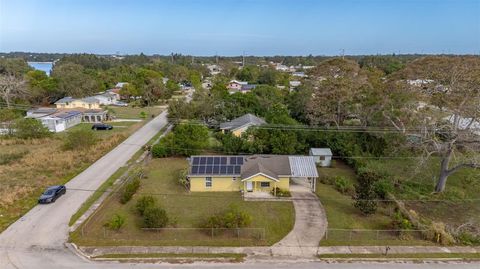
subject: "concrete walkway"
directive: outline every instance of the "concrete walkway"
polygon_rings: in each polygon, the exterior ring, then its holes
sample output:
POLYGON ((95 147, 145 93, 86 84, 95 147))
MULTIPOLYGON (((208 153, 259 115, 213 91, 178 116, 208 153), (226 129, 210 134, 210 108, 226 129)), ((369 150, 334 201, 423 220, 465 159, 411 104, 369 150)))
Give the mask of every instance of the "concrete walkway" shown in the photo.
POLYGON ((293 200, 295 211, 295 222, 294 227, 290 233, 280 241, 271 247, 273 255, 290 256, 312 256, 316 255, 316 250, 320 241, 324 235, 327 227, 327 221, 325 211, 317 197, 310 189, 307 185, 302 184, 302 182, 291 181, 290 190, 293 200))
MULTIPOLYGON (((428 253, 480 253, 480 247, 460 246, 451 246, 447 247, 441 246, 388 246, 389 250, 388 251, 389 254, 397 254, 428 253)), ((386 250, 387 246, 331 246, 327 247, 318 247, 318 254, 384 254, 386 250)))

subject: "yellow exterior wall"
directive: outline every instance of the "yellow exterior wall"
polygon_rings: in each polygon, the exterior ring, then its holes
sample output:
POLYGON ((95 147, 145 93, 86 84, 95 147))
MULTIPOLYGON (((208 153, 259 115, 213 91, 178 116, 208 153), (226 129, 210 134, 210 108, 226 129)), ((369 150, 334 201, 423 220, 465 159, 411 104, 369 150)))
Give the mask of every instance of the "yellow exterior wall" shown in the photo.
POLYGON ((277 187, 283 190, 289 190, 289 177, 280 177, 279 181, 276 181, 262 175, 257 175, 243 182, 246 189, 246 184, 245 182, 249 181, 254 182, 253 187, 253 191, 260 191, 269 192, 275 187, 277 187), (261 183, 259 182, 270 182, 270 187, 261 187, 261 183))
POLYGON ((232 132, 233 135, 239 137, 250 127, 248 126, 247 126, 240 128, 235 130, 235 131, 232 132))
POLYGON ((75 100, 67 104, 56 104, 57 108, 77 108, 94 109, 99 109, 100 107, 99 103, 87 103, 80 100, 75 100))
POLYGON ((243 187, 240 177, 233 181, 232 177, 212 177, 212 187, 205 187, 205 181, 206 183, 205 177, 190 177, 190 191, 195 192, 212 192, 219 191, 217 192, 234 191, 240 191, 243 187))

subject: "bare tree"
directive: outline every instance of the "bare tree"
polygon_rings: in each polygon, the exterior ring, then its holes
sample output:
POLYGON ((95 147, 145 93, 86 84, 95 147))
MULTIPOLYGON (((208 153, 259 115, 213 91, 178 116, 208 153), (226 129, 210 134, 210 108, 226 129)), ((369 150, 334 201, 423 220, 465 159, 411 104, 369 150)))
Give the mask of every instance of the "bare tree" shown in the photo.
POLYGON ((0 94, 3 100, 5 101, 7 108, 11 108, 12 99, 22 97, 27 93, 25 80, 16 76, 12 74, 0 74, 0 94))

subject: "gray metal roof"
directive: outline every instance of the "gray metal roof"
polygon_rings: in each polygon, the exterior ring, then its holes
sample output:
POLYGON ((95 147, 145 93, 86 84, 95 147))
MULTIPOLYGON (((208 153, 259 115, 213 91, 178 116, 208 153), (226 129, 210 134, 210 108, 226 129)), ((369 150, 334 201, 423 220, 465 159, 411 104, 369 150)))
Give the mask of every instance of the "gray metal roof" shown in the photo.
POLYGON ((253 125, 257 125, 255 126, 266 124, 266 122, 262 119, 252 114, 248 113, 231 121, 222 123, 220 125, 220 129, 227 130, 234 130, 247 125, 251 126, 253 125))
POLYGON ((316 156, 331 156, 333 155, 331 150, 329 149, 331 148, 311 148, 310 151, 311 155, 316 156))
POLYGON ((93 97, 87 97, 80 99, 84 102, 89 103, 99 103, 99 100, 97 98, 93 97))
POLYGON ((60 104, 74 101, 75 99, 71 97, 66 97, 62 98, 56 101, 55 104, 60 104))
POLYGON ((310 156, 290 156, 288 157, 291 170, 291 173, 292 177, 318 177, 318 173, 314 157, 310 156))

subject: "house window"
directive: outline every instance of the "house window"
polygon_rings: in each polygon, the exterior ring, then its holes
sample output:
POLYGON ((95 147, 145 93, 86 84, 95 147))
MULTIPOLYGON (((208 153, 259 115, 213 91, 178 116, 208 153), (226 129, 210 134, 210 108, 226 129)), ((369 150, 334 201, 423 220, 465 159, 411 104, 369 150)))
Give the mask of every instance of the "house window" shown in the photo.
POLYGON ((237 177, 233 177, 232 180, 235 181, 237 180, 237 177))
POLYGON ((323 156, 320 156, 320 160, 325 160, 325 156, 321 155, 323 156))
POLYGON ((207 188, 211 188, 212 186, 212 178, 210 177, 206 177, 205 180, 205 187, 207 188))
POLYGON ((260 185, 262 188, 270 187, 270 182, 261 182, 260 185))

